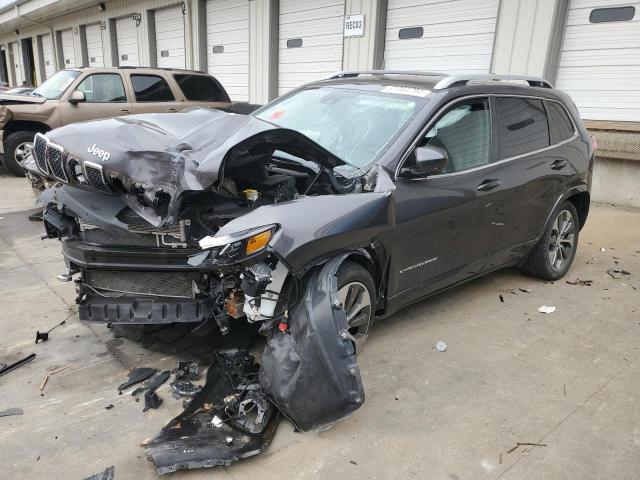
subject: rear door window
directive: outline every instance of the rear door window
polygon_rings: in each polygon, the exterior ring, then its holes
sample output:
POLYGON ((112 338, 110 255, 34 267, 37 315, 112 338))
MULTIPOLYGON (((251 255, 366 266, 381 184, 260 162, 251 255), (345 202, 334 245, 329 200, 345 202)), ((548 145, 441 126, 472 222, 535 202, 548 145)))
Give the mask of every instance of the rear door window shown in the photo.
POLYGON ((528 98, 510 97, 497 97, 496 101, 498 116, 500 136, 500 159, 526 154, 550 146, 549 129, 546 114, 541 100, 528 98))
POLYGON ((137 103, 138 102, 173 102, 175 99, 170 87, 164 78, 156 75, 146 75, 132 74, 131 79, 137 103))
POLYGON ((175 74, 174 77, 187 100, 192 101, 221 102, 229 101, 227 94, 217 81, 211 77, 203 75, 181 74, 175 74))
POLYGON ((121 76, 118 74, 92 74, 83 80, 76 89, 83 92, 87 103, 99 103, 122 102, 126 102, 126 96, 121 76))
POLYGON ((574 126, 565 109, 559 103, 550 101, 545 101, 545 105, 547 113, 550 133, 551 144, 553 145, 569 139, 574 135, 575 131, 574 126))

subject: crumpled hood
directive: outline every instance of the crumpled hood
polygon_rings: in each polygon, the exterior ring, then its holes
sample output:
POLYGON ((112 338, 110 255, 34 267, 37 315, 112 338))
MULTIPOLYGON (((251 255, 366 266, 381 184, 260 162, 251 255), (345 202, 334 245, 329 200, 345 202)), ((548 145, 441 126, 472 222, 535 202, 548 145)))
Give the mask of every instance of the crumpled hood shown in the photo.
POLYGON ((14 94, 0 93, 0 105, 5 104, 30 104, 28 103, 41 104, 47 100, 43 97, 39 97, 35 95, 24 95, 14 94))
POLYGON ((46 134, 50 141, 61 146, 72 155, 82 160, 101 164, 106 178, 119 178, 123 184, 132 182, 142 187, 148 200, 152 201, 158 192, 171 195, 171 205, 166 219, 154 218, 151 211, 138 211, 134 204, 135 200, 123 194, 126 203, 153 224, 167 223, 175 213, 175 207, 181 192, 207 189, 218 180, 225 163, 247 156, 270 153, 279 150, 329 168, 344 165, 343 161, 299 132, 279 127, 251 116, 229 113, 218 110, 203 108, 196 108, 177 113, 136 115, 69 125, 55 130, 46 134))

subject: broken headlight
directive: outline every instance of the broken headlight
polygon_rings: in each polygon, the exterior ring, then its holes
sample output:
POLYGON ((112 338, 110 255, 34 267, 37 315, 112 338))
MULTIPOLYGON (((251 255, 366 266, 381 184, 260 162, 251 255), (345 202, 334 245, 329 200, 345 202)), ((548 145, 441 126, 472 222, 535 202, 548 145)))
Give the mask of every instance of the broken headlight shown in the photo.
POLYGON ((276 225, 267 225, 222 236, 208 236, 200 240, 199 244, 202 249, 216 249, 215 258, 226 260, 236 260, 256 254, 266 249, 276 230, 276 225))

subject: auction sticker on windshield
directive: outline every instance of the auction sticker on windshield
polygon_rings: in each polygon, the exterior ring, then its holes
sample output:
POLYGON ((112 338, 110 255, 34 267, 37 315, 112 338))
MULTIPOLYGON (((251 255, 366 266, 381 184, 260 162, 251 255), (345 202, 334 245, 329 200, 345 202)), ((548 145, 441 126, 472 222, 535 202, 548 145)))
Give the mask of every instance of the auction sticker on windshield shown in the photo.
POLYGON ((419 88, 396 86, 386 86, 380 91, 386 93, 390 93, 394 94, 414 96, 421 97, 425 97, 431 92, 428 90, 419 88))

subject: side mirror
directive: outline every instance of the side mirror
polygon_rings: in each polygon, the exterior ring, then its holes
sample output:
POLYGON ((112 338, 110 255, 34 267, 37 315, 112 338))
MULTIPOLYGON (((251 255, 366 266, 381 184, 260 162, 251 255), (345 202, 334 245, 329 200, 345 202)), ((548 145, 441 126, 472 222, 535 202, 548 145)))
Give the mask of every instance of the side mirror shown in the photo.
POLYGON ((74 90, 71 94, 68 101, 70 103, 75 105, 81 102, 85 102, 86 98, 85 93, 79 90, 74 90))
POLYGON ((413 155, 414 157, 414 162, 412 166, 404 168, 401 170, 402 175, 407 177, 422 178, 441 173, 448 162, 448 156, 446 150, 429 145, 416 148, 413 155))

